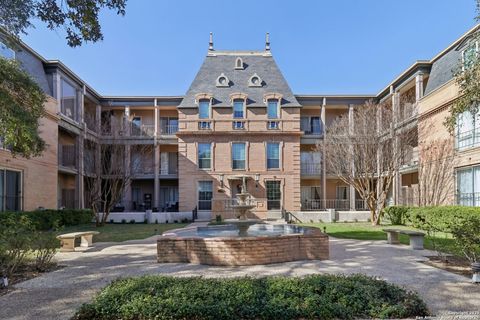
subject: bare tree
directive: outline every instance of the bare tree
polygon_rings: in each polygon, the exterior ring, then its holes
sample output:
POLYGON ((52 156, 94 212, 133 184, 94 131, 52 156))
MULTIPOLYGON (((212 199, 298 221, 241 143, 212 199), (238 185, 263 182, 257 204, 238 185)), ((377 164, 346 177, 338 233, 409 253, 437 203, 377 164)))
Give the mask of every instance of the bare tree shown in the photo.
POLYGON ((124 195, 134 176, 141 171, 144 160, 148 157, 153 157, 151 145, 127 145, 123 137, 127 131, 131 127, 131 123, 125 120, 123 125, 112 125, 110 119, 102 121, 101 128, 102 134, 107 135, 99 139, 98 143, 91 142, 86 144, 84 155, 85 171, 85 197, 86 205, 90 207, 95 215, 96 226, 103 226, 106 222, 111 211, 121 200, 124 195), (136 161, 130 161, 130 152, 136 152, 136 161))
MULTIPOLYGON (((356 108, 352 117, 338 117, 328 128, 324 144, 327 169, 348 185, 353 186, 370 210, 372 225, 379 225, 382 211, 384 209, 392 182, 400 167, 407 147, 413 145, 417 134, 411 130, 395 130, 392 125, 393 115, 391 106, 382 104, 376 104, 370 101, 363 105, 356 108)), ((316 148, 322 148, 321 143, 316 148)))
POLYGON ((420 155, 420 159, 418 169, 418 177, 417 194, 419 206, 433 206, 444 205, 450 202, 451 195, 454 185, 454 148, 453 141, 449 138, 436 139, 423 145, 419 151, 420 155))

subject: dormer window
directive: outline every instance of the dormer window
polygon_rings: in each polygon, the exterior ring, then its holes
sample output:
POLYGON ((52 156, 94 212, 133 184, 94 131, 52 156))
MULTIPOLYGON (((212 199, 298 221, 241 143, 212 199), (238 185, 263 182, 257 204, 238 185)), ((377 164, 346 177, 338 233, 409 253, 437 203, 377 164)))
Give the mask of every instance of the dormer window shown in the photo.
POLYGON ((242 58, 238 57, 237 58, 235 62, 235 69, 240 70, 244 69, 244 66, 242 58))
POLYGON ((204 99, 203 99, 199 101, 199 119, 210 119, 211 117, 211 109, 210 100, 204 99))
POLYGON ((241 99, 235 99, 233 103, 233 118, 238 119, 243 119, 245 116, 245 100, 241 99))
POLYGON ((267 102, 267 113, 268 119, 278 119, 279 117, 280 112, 279 111, 279 103, 278 99, 269 99, 267 102))
POLYGON ((14 59, 15 57, 15 51, 13 50, 5 44, 4 43, 0 41, 0 56, 1 56, 7 59, 14 59))
POLYGON ((228 77, 226 77, 224 73, 220 73, 222 74, 217 78, 216 82, 216 86, 219 87, 229 87, 229 81, 228 77))
POLYGON ((462 56, 463 70, 471 68, 478 56, 478 43, 479 42, 475 41, 473 43, 469 44, 467 48, 462 51, 462 56))
POLYGON ((255 73, 255 74, 250 77, 248 85, 250 86, 248 87, 262 87, 263 82, 261 78, 255 73))

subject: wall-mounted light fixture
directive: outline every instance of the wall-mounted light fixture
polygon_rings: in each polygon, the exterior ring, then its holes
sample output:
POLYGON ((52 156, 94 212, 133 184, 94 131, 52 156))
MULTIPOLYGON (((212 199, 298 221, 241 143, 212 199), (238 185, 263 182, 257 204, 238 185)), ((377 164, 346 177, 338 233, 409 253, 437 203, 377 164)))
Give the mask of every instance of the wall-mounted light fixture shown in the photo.
POLYGON ((256 172, 255 177, 256 188, 258 188, 260 178, 260 174, 258 172, 257 174, 256 172))
POLYGON ((220 174, 220 178, 221 188, 225 187, 224 186, 224 174, 220 174))

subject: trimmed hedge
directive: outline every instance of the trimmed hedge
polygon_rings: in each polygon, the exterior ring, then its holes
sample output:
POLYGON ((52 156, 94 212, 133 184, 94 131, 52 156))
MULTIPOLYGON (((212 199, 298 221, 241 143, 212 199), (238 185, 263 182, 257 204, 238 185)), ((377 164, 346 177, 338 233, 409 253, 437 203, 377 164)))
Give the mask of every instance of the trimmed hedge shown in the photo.
POLYGON ((408 211, 409 211, 410 207, 404 206, 391 206, 386 208, 385 208, 384 212, 387 219, 392 225, 404 225, 406 220, 408 211))
POLYGON ((71 226, 89 223, 92 221, 93 215, 92 210, 70 209, 57 210, 49 209, 44 210, 31 211, 19 212, 0 212, 0 223, 9 217, 17 218, 20 216, 26 216, 35 226, 37 230, 49 230, 53 228, 67 226, 71 226))
POLYGON ((83 305, 73 318, 78 320, 93 319, 238 319, 343 319, 366 318, 403 318, 429 315, 427 307, 417 294, 386 282, 362 275, 343 276, 331 275, 315 275, 302 278, 286 277, 207 279, 198 277, 180 278, 164 276, 149 276, 121 279, 113 282, 99 293, 92 303, 83 305))

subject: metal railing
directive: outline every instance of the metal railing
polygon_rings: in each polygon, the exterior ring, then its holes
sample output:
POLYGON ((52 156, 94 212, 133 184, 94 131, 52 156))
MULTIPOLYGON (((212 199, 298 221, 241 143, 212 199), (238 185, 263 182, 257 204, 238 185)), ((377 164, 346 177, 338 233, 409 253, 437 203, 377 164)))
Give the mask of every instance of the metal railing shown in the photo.
POLYGON ((321 163, 305 162, 301 162, 301 174, 304 175, 320 175, 322 172, 322 168, 321 163))
POLYGON ((310 125, 303 127, 302 130, 303 130, 305 135, 315 135, 319 136, 323 135, 323 130, 322 125, 318 124, 310 124, 310 125))
POLYGON ((456 196, 456 202, 458 205, 467 206, 473 206, 475 207, 480 206, 480 193, 457 193, 456 196))
POLYGON ((76 146, 74 145, 65 145, 59 144, 58 149, 58 162, 60 166, 71 168, 76 168, 77 164, 76 157, 76 146))
POLYGON ((155 125, 145 124, 140 125, 132 124, 131 125, 131 129, 130 134, 131 136, 150 137, 154 137, 155 131, 155 125))
POLYGON ((162 125, 161 130, 161 134, 166 135, 175 135, 178 131, 178 124, 174 124, 176 125, 162 125))
POLYGON ((480 145, 480 127, 478 127, 471 130, 465 132, 459 133, 456 134, 455 141, 455 146, 457 150, 459 150, 473 147, 478 146, 480 145))
MULTIPOLYGON (((329 209, 344 210, 350 210, 350 200, 348 199, 303 199, 301 203, 301 210, 306 211, 321 211, 329 209)), ((368 210, 368 208, 364 200, 356 199, 355 202, 355 210, 361 211, 368 210)))

